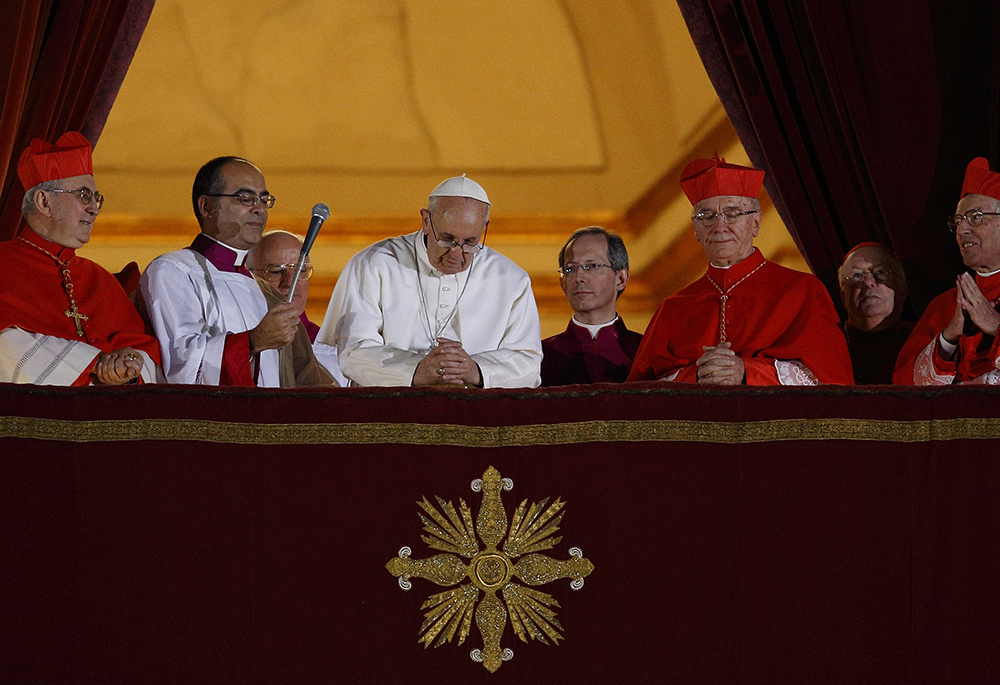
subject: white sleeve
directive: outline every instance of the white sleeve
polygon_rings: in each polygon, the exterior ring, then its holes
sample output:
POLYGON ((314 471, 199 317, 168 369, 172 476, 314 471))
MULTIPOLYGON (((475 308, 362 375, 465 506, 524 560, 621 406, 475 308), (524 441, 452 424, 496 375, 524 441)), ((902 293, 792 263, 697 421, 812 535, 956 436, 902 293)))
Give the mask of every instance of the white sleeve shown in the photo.
POLYGON ((30 332, 11 326, 0 332, 0 382, 70 386, 91 368, 96 357, 101 353, 100 349, 81 341, 76 341, 30 332))
POLYGON ((417 364, 426 355, 387 345, 384 336, 384 319, 382 307, 389 304, 381 302, 382 285, 379 270, 367 267, 364 251, 350 260, 337 282, 320 332, 316 341, 337 346, 339 366, 344 376, 360 386, 410 386, 417 364))
POLYGON ((537 387, 541 384, 540 367, 542 358, 539 316, 529 279, 525 278, 525 287, 511 305, 506 322, 503 337, 498 349, 470 355, 480 368, 484 388, 510 388, 537 387))
POLYGON ((170 261, 159 259, 152 262, 141 277, 139 287, 148 312, 150 321, 160 345, 164 375, 169 383, 218 385, 226 335, 218 324, 219 316, 209 310, 214 306, 210 293, 198 286, 186 272, 170 261))

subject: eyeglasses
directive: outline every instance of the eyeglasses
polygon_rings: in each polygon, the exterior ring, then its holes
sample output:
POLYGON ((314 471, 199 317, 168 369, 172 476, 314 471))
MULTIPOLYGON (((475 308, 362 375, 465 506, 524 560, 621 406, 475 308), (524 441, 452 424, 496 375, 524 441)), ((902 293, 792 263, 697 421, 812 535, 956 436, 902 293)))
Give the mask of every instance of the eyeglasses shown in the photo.
POLYGON ((465 254, 469 254, 477 252, 481 250, 485 247, 485 240, 488 229, 489 222, 487 221, 482 237, 482 242, 478 244, 474 243, 462 243, 452 240, 444 240, 438 239, 431 214, 428 211, 428 217, 433 235, 438 246, 448 251, 458 248, 465 254))
POLYGON ((956 231, 963 221, 967 221, 970 226, 978 226, 982 223, 985 216, 999 216, 1000 212, 985 212, 980 209, 974 209, 962 214, 955 214, 947 218, 947 224, 952 232, 956 231))
POLYGON ((715 223, 718 217, 722 216, 726 224, 734 224, 739 218, 743 216, 757 213, 760 210, 750 210, 742 211, 734 209, 727 209, 720 213, 712 211, 704 211, 694 215, 691 217, 693 222, 707 226, 715 223))
POLYGON ((242 205, 252 207, 256 206, 258 201, 262 202, 267 209, 271 209, 274 205, 276 201, 275 196, 267 193, 259 195, 251 192, 236 192, 238 193, 220 194, 206 194, 210 197, 230 197, 237 198, 242 205))
POLYGON ((561 277, 571 276, 578 270, 585 274, 590 272, 592 270, 603 268, 613 269, 612 265, 606 264, 597 263, 591 264, 568 265, 558 269, 561 277))
POLYGON ((849 274, 845 275, 844 280, 852 285, 860 285, 864 283, 868 274, 872 276, 873 280, 878 284, 886 284, 890 282, 892 276, 892 272, 886 269, 880 268, 872 270, 856 271, 849 274))
POLYGON ((82 204, 89 205, 94 201, 99 209, 103 206, 104 196, 100 193, 96 191, 92 191, 88 188, 84 187, 76 190, 58 189, 50 189, 51 192, 66 193, 76 195, 82 204))
MULTIPOLYGON (((250 271, 257 274, 263 279, 269 282, 276 283, 280 282, 287 273, 294 273, 295 263, 276 265, 272 264, 263 269, 251 268, 250 271)), ((314 268, 310 265, 305 265, 300 274, 300 280, 307 280, 314 274, 314 268)))

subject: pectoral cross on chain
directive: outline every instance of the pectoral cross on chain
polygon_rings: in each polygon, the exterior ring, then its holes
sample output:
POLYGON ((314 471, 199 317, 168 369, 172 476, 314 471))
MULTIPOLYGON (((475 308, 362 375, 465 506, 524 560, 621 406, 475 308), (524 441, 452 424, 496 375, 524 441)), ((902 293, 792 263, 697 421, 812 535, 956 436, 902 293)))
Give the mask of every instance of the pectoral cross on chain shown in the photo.
POLYGON ((84 338, 84 332, 80 321, 85 321, 90 320, 88 316, 79 312, 75 302, 71 302, 71 308, 64 312, 65 316, 69 317, 74 319, 78 335, 84 338))

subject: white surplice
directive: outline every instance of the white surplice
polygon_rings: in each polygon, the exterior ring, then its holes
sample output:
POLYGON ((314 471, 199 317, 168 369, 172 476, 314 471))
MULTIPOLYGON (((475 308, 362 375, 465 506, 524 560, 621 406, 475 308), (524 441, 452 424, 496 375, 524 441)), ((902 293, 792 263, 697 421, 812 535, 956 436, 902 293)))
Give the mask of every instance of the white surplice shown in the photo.
MULTIPOLYGON (((256 281, 241 273, 220 271, 202 255, 190 249, 183 249, 156 257, 141 277, 139 287, 160 346, 164 373, 169 383, 219 385, 226 335, 250 330, 262 321, 268 310, 267 303, 256 281)), ((278 350, 265 350, 259 354, 260 371, 257 381, 258 387, 279 387, 278 350)))
MULTIPOLYGON (((90 369, 101 350, 84 342, 26 331, 16 327, 9 327, 0 332, 0 382, 70 386, 83 374, 90 369)), ((154 383, 163 381, 154 362, 143 350, 135 350, 144 362, 140 376, 145 383, 154 383)))
POLYGON ((537 387, 540 383, 541 346, 539 317, 528 274, 510 260, 487 247, 473 256, 471 266, 459 274, 445 274, 430 266, 422 231, 413 234, 384 240, 364 249, 350 260, 338 280, 316 342, 336 345, 342 373, 356 384, 367 386, 410 386, 418 362, 433 348, 436 336, 459 341, 480 368, 484 387, 537 387))

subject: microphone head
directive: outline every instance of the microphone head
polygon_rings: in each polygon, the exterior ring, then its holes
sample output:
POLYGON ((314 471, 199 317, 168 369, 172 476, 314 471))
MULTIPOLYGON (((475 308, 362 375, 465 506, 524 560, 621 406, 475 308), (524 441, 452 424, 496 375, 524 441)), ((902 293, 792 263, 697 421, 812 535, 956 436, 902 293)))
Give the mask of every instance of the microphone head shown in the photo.
POLYGON ((330 216, 330 211, 327 205, 322 203, 317 203, 312 209, 312 216, 321 218, 324 221, 328 220, 330 216))

